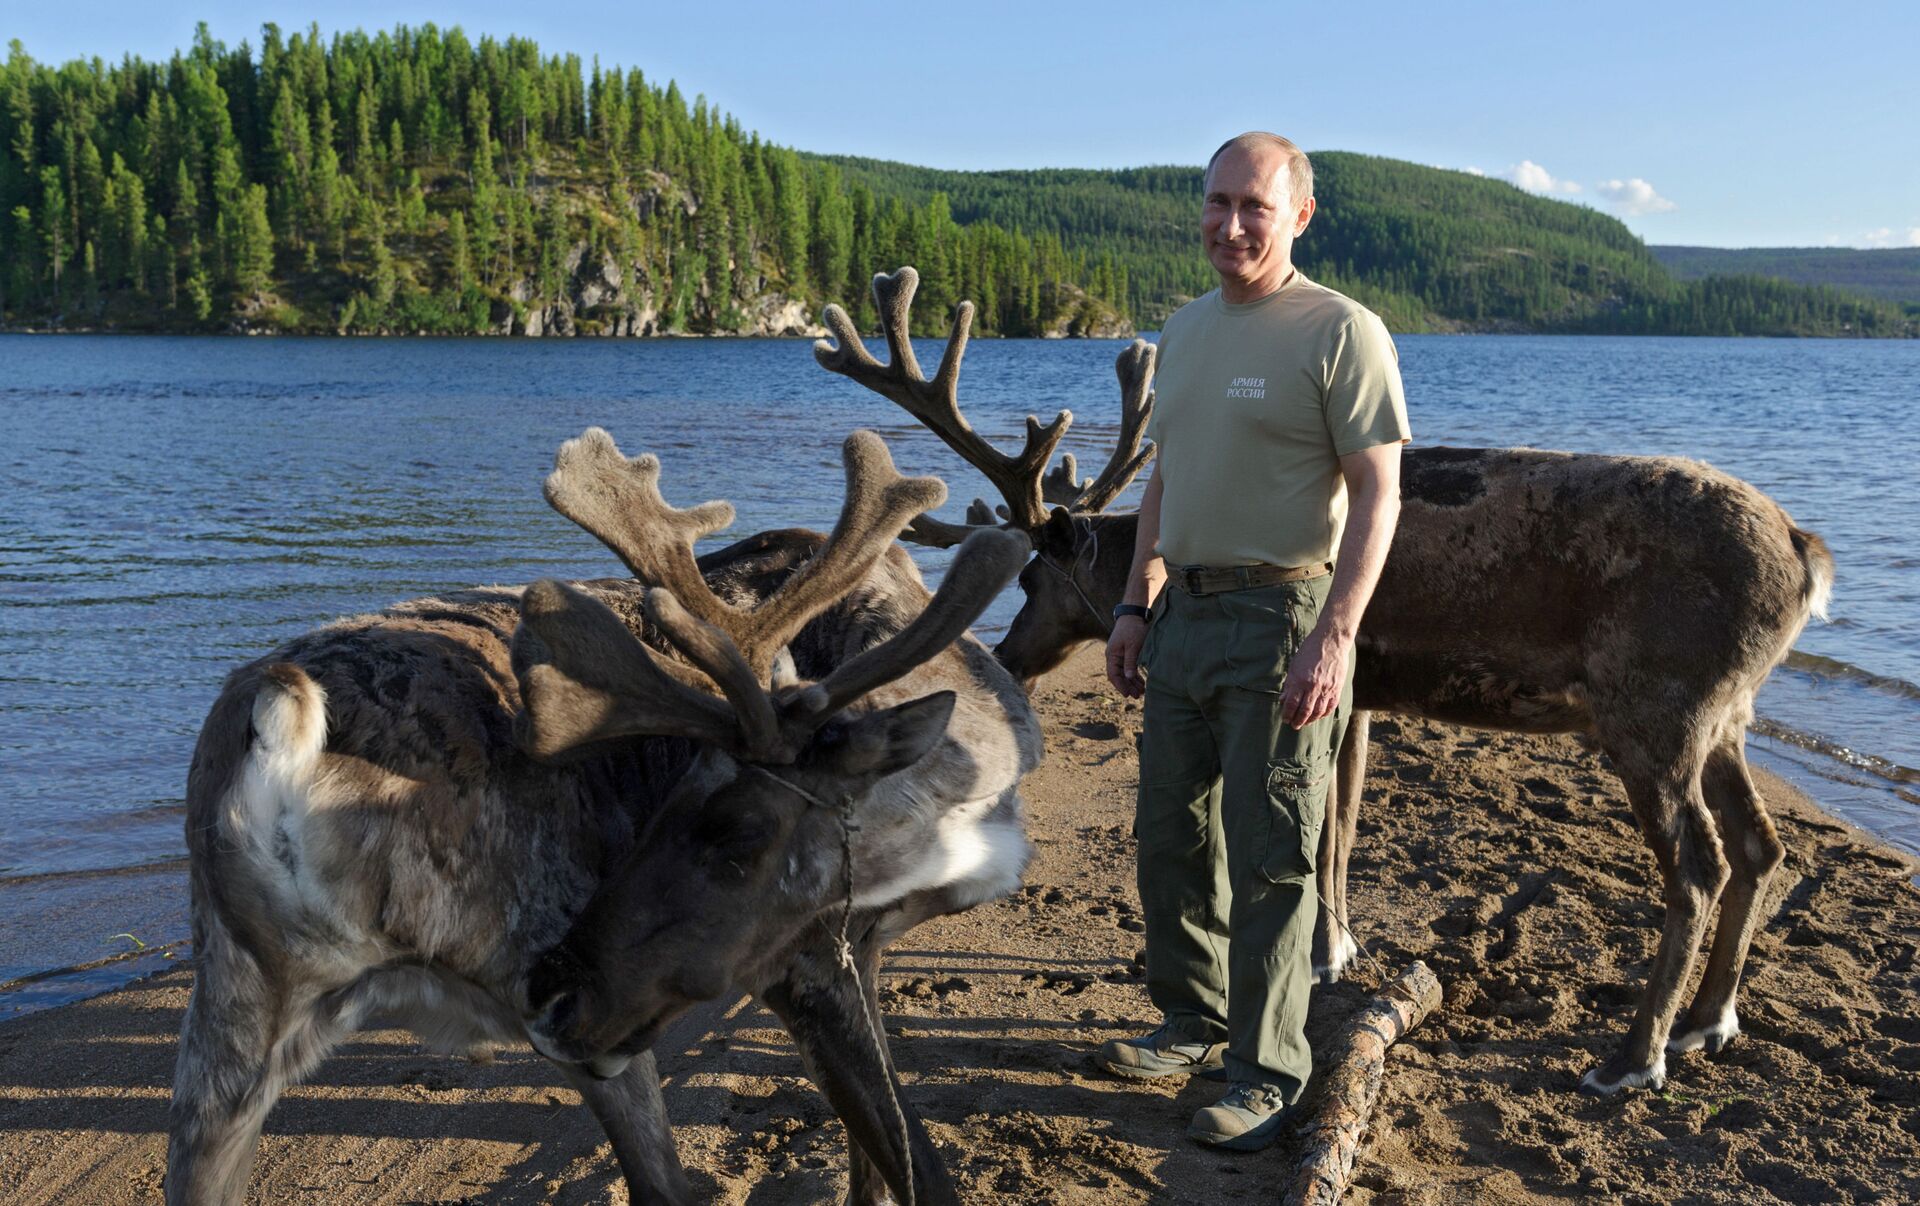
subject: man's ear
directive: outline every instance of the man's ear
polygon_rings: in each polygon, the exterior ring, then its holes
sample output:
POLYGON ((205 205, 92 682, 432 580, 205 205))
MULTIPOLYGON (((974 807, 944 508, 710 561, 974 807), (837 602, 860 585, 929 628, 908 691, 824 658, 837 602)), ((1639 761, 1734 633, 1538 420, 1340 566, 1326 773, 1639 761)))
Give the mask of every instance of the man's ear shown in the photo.
POLYGON ((809 769, 837 775, 879 778, 920 761, 944 736, 958 696, 952 691, 942 691, 898 706, 831 722, 817 734, 804 760, 809 769))
POLYGON ((1077 535, 1073 519, 1065 507, 1055 506, 1035 537, 1036 550, 1056 559, 1068 558, 1073 554, 1077 535))

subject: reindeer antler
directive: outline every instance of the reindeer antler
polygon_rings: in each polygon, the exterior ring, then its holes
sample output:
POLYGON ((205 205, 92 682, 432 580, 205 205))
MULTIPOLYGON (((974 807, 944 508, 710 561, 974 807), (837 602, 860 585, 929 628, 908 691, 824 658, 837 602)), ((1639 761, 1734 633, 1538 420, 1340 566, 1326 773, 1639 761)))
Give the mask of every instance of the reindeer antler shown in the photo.
MULTIPOLYGON (((908 265, 891 274, 875 274, 872 288, 889 348, 889 363, 883 365, 868 352, 850 318, 839 305, 827 305, 823 318, 836 339, 816 341, 814 349, 818 362, 895 402, 937 435, 992 482, 1006 501, 1008 523, 1032 531, 1048 518, 1041 490, 1041 475, 1073 418, 1065 409, 1045 426, 1034 416, 1027 417, 1025 443, 1020 453, 1010 457, 992 446, 974 430, 958 408, 957 382, 975 308, 963 300, 956 310, 947 346, 933 381, 924 378, 908 337, 910 308, 918 283, 918 272, 908 265)), ((964 537, 973 527, 957 527, 922 515, 905 534, 908 540, 945 547, 964 537)))
POLYGON ((840 665, 824 679, 787 696, 784 716, 789 726, 804 724, 809 731, 825 718, 869 692, 900 677, 952 644, 1022 569, 1033 547, 1024 533, 991 527, 974 531, 962 543, 941 584, 926 607, 908 625, 887 640, 840 665))
POLYGON ((604 542, 643 583, 667 590, 690 616, 726 635, 759 681, 765 682, 780 649, 810 621, 859 583, 910 519, 943 503, 946 487, 935 478, 905 478, 897 472, 883 441, 871 432, 854 432, 842 447, 848 488, 840 517, 825 545, 767 598, 752 608, 737 608, 713 593, 699 573, 692 542, 732 522, 732 506, 718 501, 681 511, 667 504, 658 491, 659 461, 649 454, 627 459, 604 430, 595 428, 562 445, 545 489, 550 504, 604 542))
POLYGON ((988 532, 964 544, 929 607, 892 638, 852 659, 822 683, 774 700, 766 685, 774 657, 806 624, 858 586, 909 520, 944 500, 945 487, 935 479, 899 476, 881 439, 869 432, 855 432, 843 445, 848 492, 834 532, 776 591, 752 608, 735 607, 713 593, 699 573, 691 542, 731 521, 733 508, 717 501, 681 511, 667 504, 658 491, 659 462, 652 456, 625 458, 605 431, 595 428, 562 446, 546 486, 550 503, 606 543, 649 588, 642 597, 646 618, 694 668, 657 659, 612 610, 577 588, 547 580, 535 584, 525 593, 513 655, 525 705, 515 727, 522 746, 537 757, 554 758, 589 742, 634 735, 677 735, 716 744, 756 761, 791 762, 813 730, 861 694, 903 675, 955 640, 1018 571, 1029 547, 1018 533, 988 532), (709 682, 721 688, 724 700, 705 689, 709 682))
POLYGON ((1151 443, 1142 443, 1155 400, 1152 385, 1156 359, 1156 347, 1138 338, 1118 355, 1115 366, 1121 394, 1121 423, 1115 446, 1099 476, 1088 482, 1076 482, 1074 457, 1063 453, 1060 465, 1043 478, 1043 492, 1047 502, 1077 513, 1098 513, 1120 495, 1153 457, 1155 450, 1151 443))
POLYGON ((515 736, 522 749, 539 759, 555 759, 594 742, 639 734, 676 735, 742 749, 769 750, 777 740, 770 707, 747 691, 722 699, 695 685, 693 672, 655 658, 613 610, 576 587, 544 579, 529 586, 522 597, 521 623, 513 638, 513 661, 523 706, 515 719, 515 736))

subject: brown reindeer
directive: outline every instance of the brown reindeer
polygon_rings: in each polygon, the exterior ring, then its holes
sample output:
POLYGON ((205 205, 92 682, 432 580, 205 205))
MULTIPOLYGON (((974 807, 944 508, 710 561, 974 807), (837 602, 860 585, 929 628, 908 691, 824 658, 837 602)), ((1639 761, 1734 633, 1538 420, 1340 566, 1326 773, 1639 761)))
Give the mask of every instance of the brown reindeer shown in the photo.
POLYGON ((953 1200, 951 1182, 911 1107, 899 1100, 873 993, 880 949, 916 921, 1011 892, 1029 854, 1017 784, 1040 757, 1039 730, 1018 686, 964 629, 1025 560, 1029 542, 1014 532, 967 540, 940 590, 930 598, 894 535, 945 493, 937 480, 900 478, 877 436, 860 432, 846 443, 848 495, 833 534, 777 533, 697 563, 692 542, 732 520, 724 502, 678 512, 660 499, 654 458, 628 459, 597 429, 561 448, 547 498, 621 556, 636 579, 462 591, 344 620, 297 638, 230 676, 202 731, 189 781, 187 827, 198 976, 182 1034, 170 1115, 169 1203, 237 1203, 243 1193, 262 1121, 282 1089, 373 1014, 409 1026, 443 1050, 526 1039, 558 1065, 606 1129, 635 1201, 686 1201, 649 1046, 688 1005, 732 989, 756 992, 787 1022, 808 1069, 849 1128, 854 1202, 953 1200))
MULTIPOLYGON (((1322 901, 1314 959, 1324 978, 1336 978, 1353 950, 1347 931, 1346 873, 1364 780, 1369 710, 1390 710, 1494 730, 1588 733, 1611 758, 1662 874, 1667 916, 1645 994, 1623 1046, 1581 1081, 1591 1093, 1663 1084, 1666 1052, 1717 1051, 1737 1035, 1736 992, 1762 895, 1785 852, 1745 765, 1744 738, 1756 690, 1829 597, 1834 565, 1825 544, 1754 487, 1692 460, 1506 449, 1412 448, 1403 457, 1401 515, 1389 558, 1358 633, 1354 713, 1343 744, 1317 868, 1322 901), (1715 901, 1720 910, 1704 975, 1676 1032, 1673 1024, 1715 901)), ((1123 402, 1121 438, 1105 472, 1088 484, 1075 483, 1071 461, 1042 478, 1038 472, 1072 421, 1066 411, 1045 427, 1029 417, 1026 449, 1011 459, 988 447, 959 416, 956 383, 972 310, 962 303, 939 374, 922 380, 906 343, 906 318, 917 279, 911 268, 875 278, 874 291, 895 357, 884 369, 863 353, 843 312, 830 306, 825 319, 841 345, 816 344, 821 363, 900 403, 988 476, 1008 500, 998 518, 1032 536, 1036 554, 1018 578, 1027 599, 995 653, 1014 676, 1030 683, 1085 642, 1105 640, 1130 567, 1137 517, 1100 513, 1151 456, 1139 444, 1152 403, 1152 348, 1138 340, 1118 360, 1123 402)), ((905 539, 952 544, 995 516, 977 501, 965 526, 916 519, 905 539)))

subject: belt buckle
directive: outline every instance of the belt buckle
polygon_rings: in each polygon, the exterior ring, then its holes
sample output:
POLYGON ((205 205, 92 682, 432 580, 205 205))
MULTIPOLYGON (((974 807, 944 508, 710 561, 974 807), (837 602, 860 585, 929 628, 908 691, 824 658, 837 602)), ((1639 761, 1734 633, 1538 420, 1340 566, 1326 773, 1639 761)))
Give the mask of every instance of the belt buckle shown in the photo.
POLYGON ((1185 590, 1191 596, 1199 596, 1206 593, 1201 586, 1200 577, 1203 567, 1195 566, 1185 566, 1181 571, 1185 580, 1185 590))

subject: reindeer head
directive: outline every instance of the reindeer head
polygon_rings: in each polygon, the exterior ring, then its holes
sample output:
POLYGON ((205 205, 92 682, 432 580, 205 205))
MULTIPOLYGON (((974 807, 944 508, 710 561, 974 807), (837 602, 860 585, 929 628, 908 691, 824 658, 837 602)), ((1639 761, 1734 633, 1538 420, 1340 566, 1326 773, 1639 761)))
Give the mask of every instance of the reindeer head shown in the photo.
POLYGON ((835 925, 845 900, 846 826, 880 828, 899 796, 870 790, 885 777, 914 764, 942 740, 955 698, 949 691, 894 707, 836 718, 820 728, 791 765, 772 767, 709 749, 697 757, 629 858, 616 868, 564 941, 537 963, 528 979, 529 1033, 542 1053, 608 1074, 619 1070, 624 1058, 650 1047, 665 1025, 690 1005, 719 996, 734 984, 753 981, 755 967, 787 948, 804 925, 835 925))
POLYGON ((1114 516, 1074 514, 1063 507, 1055 507, 1049 521, 1032 534, 1034 554, 1017 578, 1025 599, 994 652, 1001 664, 1030 690, 1035 679, 1062 663, 1081 643, 1106 640, 1111 631, 1111 608, 1122 598, 1131 561, 1134 530, 1130 524, 1113 524, 1114 516), (1127 529, 1117 535, 1103 530, 1117 526, 1127 529))
POLYGON ((922 374, 908 336, 910 309, 919 278, 912 267, 874 276, 872 287, 891 359, 883 365, 867 351, 845 310, 830 304, 823 319, 837 340, 815 343, 818 363, 888 398, 917 419, 995 485, 1005 502, 996 507, 976 499, 962 525, 922 514, 902 533, 903 540, 936 547, 954 546, 984 526, 1019 530, 1030 538, 1036 555, 1018 579, 1027 598, 995 654, 1009 671, 1027 683, 1062 662, 1082 642, 1106 639, 1112 606, 1121 600, 1132 556, 1133 527, 1101 513, 1128 487, 1155 453, 1143 435, 1153 407, 1154 346, 1138 339, 1122 350, 1115 364, 1122 400, 1120 424, 1108 462, 1094 479, 1079 481, 1074 456, 1065 453, 1053 471, 1045 468, 1074 419, 1066 410, 1044 425, 1029 415, 1022 451, 1009 457, 982 438, 962 415, 957 395, 959 371, 969 336, 974 307, 965 301, 957 309, 941 364, 931 381, 922 374), (1123 526, 1124 536, 1102 541, 1102 529, 1123 526))
POLYGON ((526 591, 514 652, 524 706, 515 723, 521 745, 538 759, 566 758, 607 742, 649 735, 691 738, 697 752, 623 865, 612 869, 573 931, 538 963, 525 985, 529 1035, 544 1053, 609 1074, 653 1041, 662 1026, 691 1003, 718 995, 844 897, 846 825, 884 824, 890 796, 870 789, 918 761, 942 740, 955 701, 942 691, 889 709, 863 705, 864 696, 940 653, 958 637, 1026 559, 1027 541, 1016 533, 989 532, 964 544, 940 589, 922 612, 892 637, 845 661, 817 683, 768 686, 781 650, 805 626, 862 582, 905 523, 945 495, 939 481, 899 477, 879 437, 858 432, 845 443, 848 491, 839 521, 824 545, 757 606, 736 608, 709 591, 692 556, 693 540, 731 522, 731 508, 720 502, 678 511, 659 497, 657 459, 624 457, 598 428, 563 446, 547 484, 548 501, 611 547, 644 584, 644 618, 685 661, 656 656, 623 620, 588 594, 559 582, 538 582, 526 591))

